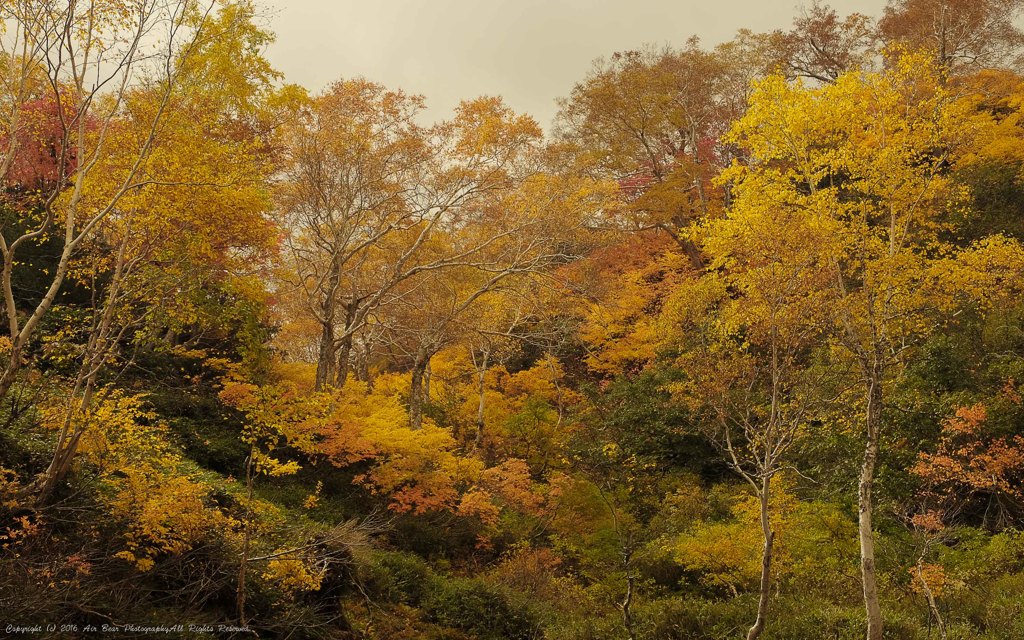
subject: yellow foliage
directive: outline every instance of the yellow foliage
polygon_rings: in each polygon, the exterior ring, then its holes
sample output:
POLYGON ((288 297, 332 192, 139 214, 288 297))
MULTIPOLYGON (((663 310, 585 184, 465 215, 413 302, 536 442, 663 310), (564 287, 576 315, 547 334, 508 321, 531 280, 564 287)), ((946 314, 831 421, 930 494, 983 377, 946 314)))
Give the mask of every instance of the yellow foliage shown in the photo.
POLYGON ((315 491, 306 497, 303 502, 303 507, 306 509, 314 509, 319 506, 321 494, 323 487, 323 482, 318 480, 315 491))
POLYGON ((15 507, 18 503, 18 494, 21 489, 21 484, 17 473, 0 465, 0 507, 7 508, 15 507))
MULTIPOLYGON (((761 505, 756 497, 747 495, 738 499, 731 508, 733 520, 722 522, 699 521, 691 530, 672 541, 667 548, 688 570, 700 572, 702 581, 710 586, 725 587, 733 591, 756 588, 760 576, 763 539, 759 521, 761 505)), ((774 534, 773 575, 784 575, 791 561, 786 545, 786 539, 789 534, 793 515, 799 506, 796 499, 780 482, 771 495, 770 508, 772 527, 774 534)))
POLYGON ((134 562, 139 569, 145 571, 153 566, 155 557, 162 554, 180 554, 194 547, 214 526, 224 521, 205 506, 204 501, 210 489, 181 476, 173 476, 156 479, 128 470, 126 478, 115 483, 117 492, 110 501, 111 513, 127 521, 125 535, 127 550, 119 555, 134 562))
POLYGON ((312 570, 300 559, 282 556, 269 561, 266 569, 262 575, 264 579, 272 582, 288 595, 293 596, 297 593, 319 590, 324 576, 323 571, 312 570))
POLYGON ((1016 293, 1024 252, 1016 242, 994 237, 965 252, 948 241, 955 217, 966 210, 969 194, 947 168, 972 153, 977 139, 991 134, 992 120, 977 112, 976 101, 957 94, 940 82, 940 74, 924 55, 902 54, 884 72, 844 74, 834 83, 813 90, 774 75, 757 84, 748 112, 733 127, 726 140, 741 145, 751 156, 749 164, 735 164, 717 179, 733 186, 734 200, 729 217, 709 223, 705 246, 719 267, 729 271, 732 285, 744 293, 743 325, 754 339, 759 327, 779 327, 799 335, 817 325, 839 326, 850 350, 873 349, 869 342, 877 338, 903 344, 935 327, 934 309, 948 309, 969 299, 984 301, 1016 293))
POLYGON ((422 513, 433 510, 448 510, 457 508, 461 492, 475 481, 482 469, 480 461, 458 455, 456 441, 448 430, 438 427, 426 419, 421 429, 413 429, 397 394, 389 393, 395 386, 387 384, 377 384, 371 393, 363 382, 351 381, 342 389, 318 396, 318 403, 325 411, 315 427, 319 440, 317 447, 335 465, 344 466, 372 458, 374 463, 370 471, 358 475, 354 480, 377 494, 390 496, 392 510, 422 513))
POLYGON ((689 264, 684 255, 667 250, 643 268, 628 271, 620 276, 613 296, 588 306, 585 322, 580 332, 581 338, 593 348, 586 362, 593 370, 607 374, 626 372, 643 367, 655 357, 659 339, 659 328, 656 317, 666 298, 675 287, 686 280, 689 264))
POLYGON ((180 554, 192 548, 214 528, 225 525, 226 519, 217 511, 204 504, 210 488, 191 479, 181 471, 182 457, 166 439, 167 426, 158 421, 154 413, 146 409, 142 396, 128 396, 113 390, 90 413, 81 449, 87 460, 98 468, 104 490, 102 494, 110 513, 124 524, 125 550, 116 555, 133 563, 142 571, 150 569, 156 557, 163 554, 180 554))
POLYGON ((272 477, 277 477, 296 473, 300 468, 298 461, 282 461, 270 454, 285 444, 306 453, 312 453, 316 447, 315 440, 319 435, 322 420, 328 410, 325 404, 326 394, 313 394, 305 393, 290 381, 262 387, 237 380, 229 375, 224 381, 219 397, 226 404, 245 412, 246 418, 241 437, 242 442, 250 446, 250 458, 256 473, 272 477))
POLYGON ((459 499, 460 487, 467 487, 475 482, 484 467, 479 460, 460 456, 456 450, 456 442, 449 431, 427 423, 419 431, 406 426, 386 426, 372 423, 364 432, 365 437, 373 443, 377 452, 377 464, 371 471, 356 478, 376 492, 391 496, 391 507, 398 512, 410 511, 419 514, 434 510, 454 509, 459 499))

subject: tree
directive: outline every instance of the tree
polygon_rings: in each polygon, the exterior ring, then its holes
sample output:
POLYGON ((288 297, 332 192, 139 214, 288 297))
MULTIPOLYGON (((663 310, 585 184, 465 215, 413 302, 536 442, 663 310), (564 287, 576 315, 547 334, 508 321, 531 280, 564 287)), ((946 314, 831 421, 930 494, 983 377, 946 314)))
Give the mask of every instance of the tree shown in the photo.
POLYGON ((617 53, 608 60, 598 59, 588 77, 573 88, 571 96, 560 103, 558 137, 573 149, 580 169, 603 179, 617 180, 627 219, 618 225, 608 211, 600 224, 635 229, 657 229, 674 239, 696 270, 703 268, 703 261, 689 231, 696 222, 715 214, 720 208, 723 195, 709 184, 722 159, 717 155, 716 138, 726 130, 731 102, 723 88, 734 88, 724 63, 728 58, 704 51, 693 38, 683 50, 655 49, 617 53))
POLYGON ((853 13, 842 19, 833 8, 815 2, 809 10, 803 9, 794 21, 792 29, 788 32, 778 31, 772 33, 770 39, 772 52, 782 67, 781 71, 789 78, 804 78, 823 83, 831 83, 844 73, 867 67, 876 51, 877 35, 873 19, 860 13, 853 13))
POLYGON ((594 271, 583 284, 580 305, 584 316, 578 331, 580 338, 590 347, 584 362, 594 371, 606 375, 637 373, 655 361, 660 338, 657 316, 674 289, 692 277, 691 264, 674 246, 648 234, 634 236, 623 242, 591 255, 586 268, 594 271))
POLYGON ((988 68, 1007 67, 1015 68, 1019 63, 1021 48, 1024 44, 1024 32, 1015 23, 1024 8, 1024 4, 1018 0, 890 0, 878 25, 882 38, 889 43, 899 43, 911 48, 925 49, 933 56, 944 77, 962 75, 988 68))
POLYGON ((1019 511, 1024 495, 1020 488, 1021 478, 1024 473, 1024 436, 996 437, 983 433, 988 414, 985 404, 979 403, 972 406, 959 407, 952 416, 943 421, 941 436, 934 452, 921 452, 911 472, 922 480, 923 485, 921 493, 926 506, 926 513, 932 513, 939 518, 947 518, 962 512, 972 503, 980 499, 985 502, 983 523, 987 524, 988 514, 995 504, 995 528, 1006 526, 1012 522, 1014 510, 1019 511))
POLYGON ((262 108, 264 120, 269 114, 264 103, 274 76, 258 54, 251 59, 236 57, 235 75, 221 77, 233 81, 234 94, 205 84, 208 66, 236 42, 259 42, 266 35, 251 24, 251 8, 231 5, 208 21, 206 38, 191 51, 176 93, 168 99, 156 90, 137 90, 124 97, 125 114, 109 124, 110 153, 96 161, 94 175, 82 184, 81 204, 87 208, 111 201, 120 187, 119 168, 130 164, 139 139, 149 136, 155 110, 166 109, 145 160, 136 170, 138 185, 118 200, 116 208, 98 224, 70 265, 70 275, 90 290, 91 306, 78 359, 79 366, 69 385, 66 415, 50 465, 37 480, 36 503, 44 503, 68 473, 89 419, 97 387, 110 367, 126 368, 132 361, 131 351, 163 342, 162 335, 178 333, 196 323, 201 289, 244 287, 234 275, 266 259, 276 237, 265 215, 271 206, 261 187, 270 169, 264 151, 267 140, 253 130, 239 130, 241 121, 248 117, 254 126, 262 108), (227 220, 219 219, 214 212, 232 212, 227 220))
POLYGON ((318 389, 344 381, 348 370, 338 371, 338 348, 350 348, 352 335, 389 287, 402 277, 400 272, 374 277, 389 267, 380 261, 409 259, 421 240, 416 225, 429 224, 432 203, 415 203, 414 194, 426 180, 426 170, 432 155, 426 131, 414 122, 423 100, 362 80, 338 82, 304 109, 289 135, 288 179, 281 190, 290 228, 288 245, 297 281, 295 285, 304 292, 308 310, 320 327, 316 381, 318 389))
POLYGON ((781 207, 739 208, 749 203, 739 202, 732 216, 711 224, 704 246, 715 272, 678 287, 667 303, 661 321, 668 326, 668 343, 680 353, 674 364, 686 374, 686 380, 669 386, 697 417, 698 428, 715 444, 731 468, 752 488, 757 499, 763 543, 757 617, 747 634, 748 640, 759 638, 767 622, 775 538, 772 509, 776 501, 772 482, 788 465, 788 453, 813 416, 822 374, 814 372, 814 353, 823 335, 822 308, 828 286, 826 259, 817 249, 827 238, 826 228, 808 229, 800 213, 781 207))
POLYGON ((414 123, 423 101, 363 80, 338 82, 306 110, 292 135, 289 177, 283 189, 290 229, 289 246, 297 286, 305 293, 309 311, 321 327, 317 380, 318 389, 345 381, 353 336, 367 325, 372 313, 402 296, 402 288, 415 289, 414 279, 447 269, 494 268, 494 255, 509 250, 509 243, 519 239, 529 243, 528 220, 502 226, 493 213, 494 194, 513 187, 530 169, 540 132, 533 119, 515 114, 496 99, 484 98, 463 103, 453 120, 425 129, 414 123))
MULTIPOLYGON (((487 384, 490 375, 502 370, 512 358, 527 351, 540 351, 546 354, 537 364, 554 372, 556 363, 550 355, 567 336, 564 330, 548 322, 552 315, 561 311, 555 299, 560 293, 552 290, 551 283, 544 279, 517 279, 498 292, 489 305, 478 313, 472 324, 472 332, 467 338, 469 357, 475 379, 476 407, 472 451, 482 455, 488 419, 487 400, 492 391, 487 384)), ((559 402, 559 416, 561 419, 563 406, 559 402)))
MULTIPOLYGON (((920 339, 941 327, 943 315, 964 299, 965 290, 953 291, 939 283, 962 283, 986 274, 964 251, 957 260, 958 249, 942 232, 964 194, 950 179, 948 168, 968 138, 984 123, 974 117, 971 107, 941 87, 937 71, 921 56, 905 56, 885 73, 841 75, 834 84, 813 91, 772 77, 759 85, 748 112, 735 126, 729 139, 750 150, 752 164, 732 168, 724 178, 734 180, 736 199, 729 216, 739 223, 775 208, 797 217, 805 231, 820 239, 816 246, 828 283, 827 289, 806 291, 822 295, 821 308, 830 310, 828 322, 835 347, 856 367, 864 442, 864 456, 858 486, 861 564, 869 640, 881 639, 882 619, 876 583, 873 523, 874 485, 887 394, 920 339)), ((988 253, 983 246, 971 250, 988 253)))
POLYGON ((423 404, 428 397, 424 389, 424 376, 431 357, 440 350, 480 328, 486 305, 500 304, 502 297, 512 295, 532 281, 550 278, 553 269, 580 258, 586 243, 580 237, 587 219, 607 199, 607 188, 591 180, 539 172, 485 201, 481 200, 467 216, 464 226, 452 230, 439 239, 446 244, 441 250, 468 257, 461 264, 423 274, 409 284, 409 291, 401 293, 385 312, 394 343, 412 358, 412 376, 409 405, 412 423, 416 428, 421 424, 423 404))
POLYGON ((0 181, 8 188, 7 206, 17 210, 18 224, 3 230, 0 246, 3 267, 0 276, 7 337, 11 343, 0 379, 0 398, 6 395, 23 364, 27 345, 64 286, 75 257, 129 193, 156 181, 141 175, 189 58, 206 36, 207 17, 213 6, 186 0, 104 1, 84 3, 19 2, 5 4, 0 15, 7 28, 2 36, 4 77, 3 151, 0 160, 0 181), (16 299, 13 282, 19 269, 18 252, 53 235, 58 237, 59 256, 41 298, 26 306, 25 301, 16 299), (129 146, 114 148, 117 120, 123 116, 131 94, 144 86, 157 97, 143 124, 140 137, 121 141, 129 146), (38 153, 39 116, 43 114, 55 162, 33 182, 15 182, 20 153, 38 153), (101 177, 114 185, 102 199, 87 200, 88 184, 99 176, 102 167, 115 151, 123 158, 114 174, 101 177))

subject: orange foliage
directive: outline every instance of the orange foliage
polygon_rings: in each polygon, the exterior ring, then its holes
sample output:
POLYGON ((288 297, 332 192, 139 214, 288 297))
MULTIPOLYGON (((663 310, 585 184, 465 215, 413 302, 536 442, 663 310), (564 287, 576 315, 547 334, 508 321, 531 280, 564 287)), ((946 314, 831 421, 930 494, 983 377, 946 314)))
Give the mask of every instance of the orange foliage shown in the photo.
POLYGON ((980 404, 958 408, 953 416, 945 420, 938 447, 934 454, 922 453, 911 471, 943 492, 951 492, 959 489, 974 493, 1002 494, 1019 498, 1024 496, 1021 486, 1024 475, 1024 436, 991 438, 984 435, 984 427, 987 417, 986 405, 980 404))
POLYGON ((913 592, 919 594, 923 593, 926 587, 936 597, 940 597, 949 584, 949 580, 946 575, 945 570, 941 565, 933 564, 922 564, 920 568, 916 566, 908 568, 909 573, 914 577, 910 585, 913 592))
POLYGON ((540 515, 545 504, 545 498, 539 491, 537 486, 531 479, 529 467, 525 461, 518 459, 509 459, 494 467, 485 470, 482 474, 481 483, 489 489, 493 494, 512 507, 532 515, 540 515))
POLYGON ((456 512, 459 516, 476 517, 484 524, 488 526, 493 526, 497 524, 500 513, 500 508, 493 503, 492 496, 485 490, 474 488, 467 492, 463 495, 456 512))

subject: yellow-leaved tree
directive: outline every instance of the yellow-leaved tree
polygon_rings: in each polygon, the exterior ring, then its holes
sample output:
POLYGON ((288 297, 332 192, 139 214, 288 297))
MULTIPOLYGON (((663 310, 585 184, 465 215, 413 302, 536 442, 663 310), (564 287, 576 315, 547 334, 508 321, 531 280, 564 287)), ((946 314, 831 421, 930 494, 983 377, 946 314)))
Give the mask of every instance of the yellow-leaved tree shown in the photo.
MULTIPOLYGON (((970 140, 990 123, 968 102, 946 89, 936 68, 926 56, 894 54, 885 72, 841 75, 834 84, 812 90, 774 76, 758 84, 747 113, 733 128, 728 139, 748 151, 750 163, 732 166, 723 176, 734 193, 733 207, 718 233, 726 233, 732 247, 757 246, 765 234, 788 233, 813 237, 815 254, 806 267, 820 271, 820 276, 795 282, 793 295, 815 296, 833 351, 856 372, 852 381, 864 436, 864 454, 858 485, 861 567, 869 640, 881 640, 883 623, 876 581, 873 525, 874 485, 881 436, 886 424, 886 397, 922 339, 937 330, 957 305, 976 302, 976 287, 946 285, 993 280, 983 276, 998 264, 1001 270, 1015 270, 1022 261, 1020 246, 1000 238, 963 249, 954 242, 952 219, 965 213, 966 193, 953 179, 950 170, 970 140)), ((756 269, 765 263, 743 259, 733 269, 756 269)), ((993 286, 1012 287, 1013 278, 1000 278, 993 286)), ((769 263, 782 258, 768 254, 760 259, 769 263)))
POLYGON ((4 208, 11 218, 0 234, 0 292, 7 342, 0 379, 0 398, 7 394, 27 359, 27 346, 70 278, 73 261, 96 236, 102 223, 118 215, 122 200, 141 187, 159 184, 160 180, 142 171, 153 153, 165 120, 188 72, 190 58, 215 35, 209 20, 218 3, 187 0, 107 0, 87 3, 11 2, 0 5, 0 58, 3 62, 3 107, 0 119, 0 182, 5 186, 4 208), (28 266, 22 258, 31 247, 53 240, 58 254, 52 272, 46 273, 41 296, 27 299, 14 284, 28 266), (151 94, 150 109, 131 109, 138 92, 151 94), (135 136, 122 136, 120 123, 133 120, 135 136), (87 195, 93 181, 107 182, 109 188, 87 195))
MULTIPOLYGON (((89 419, 97 386, 109 369, 125 368, 131 361, 129 346, 157 342, 163 335, 179 333, 199 321, 201 292, 218 289, 257 299, 263 294, 241 274, 264 262, 277 240, 274 228, 266 215, 271 205, 263 184, 271 168, 266 148, 271 136, 267 122, 273 119, 274 105, 289 93, 272 88, 276 77, 260 54, 238 55, 236 49, 253 50, 271 37, 253 24, 253 7, 245 3, 228 5, 203 23, 208 36, 178 56, 174 92, 147 86, 124 92, 116 117, 107 122, 103 134, 110 149, 94 158, 91 173, 79 177, 74 195, 61 194, 56 203, 98 212, 109 206, 109 213, 93 220, 91 233, 76 244, 76 254, 68 260, 68 276, 92 293, 81 348, 71 350, 78 370, 70 378, 66 412, 49 466, 36 480, 35 501, 45 503, 69 471, 89 419), (214 87, 205 75, 234 54, 233 73, 220 75, 227 85, 214 87), (130 178, 133 187, 123 193, 125 180, 130 178), (146 148, 145 158, 137 158, 139 147, 146 148)), ((62 342, 70 342, 67 336, 56 336, 62 342)))

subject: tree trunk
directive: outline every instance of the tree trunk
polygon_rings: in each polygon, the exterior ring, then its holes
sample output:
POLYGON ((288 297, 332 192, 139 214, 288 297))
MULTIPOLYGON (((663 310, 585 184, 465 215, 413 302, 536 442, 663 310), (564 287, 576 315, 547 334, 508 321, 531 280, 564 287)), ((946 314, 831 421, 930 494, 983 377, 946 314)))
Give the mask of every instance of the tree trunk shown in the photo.
POLYGON ((101 313, 96 317, 95 312, 89 339, 84 352, 75 384, 69 396, 65 420, 51 462, 45 472, 33 483, 37 488, 36 505, 42 505, 49 501, 57 486, 69 473, 80 442, 87 428, 99 375, 123 336, 126 326, 120 332, 114 331, 114 320, 121 305, 122 285, 125 274, 126 255, 129 234, 126 234, 119 247, 114 269, 101 313))
POLYGON ((15 346, 11 352, 3 372, 0 376, 0 399, 5 398, 16 380, 21 364, 21 347, 15 346))
MULTIPOLYGON (((68 270, 75 245, 72 240, 76 197, 69 203, 66 222, 65 244, 53 278, 42 299, 19 330, 17 315, 17 309, 13 296, 12 284, 14 257, 10 252, 5 257, 0 282, 2 286, 4 299, 4 309, 8 316, 8 327, 11 343, 11 352, 3 374, 0 374, 0 400, 5 399, 13 384, 22 365, 22 350, 33 334, 37 326, 48 312, 60 291, 68 270)), ((76 192, 80 187, 80 179, 76 184, 76 192)), ((46 205, 49 209, 52 200, 46 205)))
POLYGON ((634 622, 631 607, 633 598, 635 577, 632 572, 631 559, 631 552, 625 551, 623 555, 623 565, 626 571, 626 591, 623 601, 618 605, 622 616, 623 625, 629 640, 636 640, 636 635, 634 622))
POLYGON ((924 558, 923 555, 918 558, 917 567, 917 573, 925 594, 931 614, 935 618, 941 640, 947 640, 948 637, 944 621, 942 617, 933 593, 925 577, 923 563, 924 558))
POLYGON ((421 348, 417 353, 413 364, 412 371, 409 400, 409 412, 410 424, 413 429, 418 429, 422 427, 423 410, 426 399, 425 392, 426 374, 429 364, 430 356, 425 349, 421 348))
POLYGON ((342 340, 338 349, 335 386, 340 389, 346 384, 351 368, 350 362, 353 344, 353 337, 350 333, 342 340))
POLYGON ((866 443, 858 490, 859 506, 859 533, 863 590, 867 619, 867 640, 882 640, 883 621, 878 596, 877 586, 872 515, 873 515, 873 483, 879 448, 878 433, 881 421, 882 405, 882 375, 876 366, 869 377, 865 411, 866 425, 866 443))
POLYGON ((431 380, 432 370, 431 368, 430 357, 428 356, 423 369, 423 383, 422 400, 424 404, 428 404, 430 402, 431 380))
POLYGON ((762 565, 759 589, 759 599, 756 619, 754 624, 748 631, 746 640, 755 640, 760 637, 766 624, 770 587, 774 534, 771 528, 769 508, 770 504, 770 476, 766 474, 762 481, 762 485, 759 493, 760 509, 760 521, 763 537, 762 565))
POLYGON ((35 492, 35 502, 37 506, 42 506, 49 502, 58 485, 69 473, 81 439, 85 431, 83 427, 76 430, 62 447, 55 452, 48 467, 37 480, 35 492))
MULTIPOLYGON (((704 270, 705 266, 703 258, 698 247, 694 242, 671 227, 668 223, 657 225, 662 229, 668 233, 687 257, 693 269, 699 272, 704 270)), ((686 221, 675 216, 671 224, 679 228, 685 225, 686 221)))
POLYGON ((70 394, 64 422, 54 453, 46 470, 34 482, 36 504, 41 506, 49 501, 57 486, 69 474, 81 440, 85 433, 95 397, 98 377, 103 363, 115 341, 108 340, 113 315, 111 306, 104 314, 104 318, 99 328, 95 330, 88 346, 75 385, 70 394))
POLYGON ((319 320, 321 324, 322 331, 319 345, 317 366, 315 382, 315 391, 322 391, 329 385, 334 383, 337 345, 335 341, 335 322, 337 307, 336 295, 340 282, 340 264, 336 264, 332 270, 329 279, 329 283, 321 303, 319 320))
POLYGON ((368 387, 372 386, 372 382, 369 370, 369 358, 367 353, 363 351, 360 355, 356 372, 357 379, 367 384, 368 387))
POLYGON ((245 604, 246 600, 246 575, 251 539, 252 498, 253 494, 254 476, 255 471, 253 461, 255 449, 251 448, 246 464, 247 501, 245 519, 243 523, 244 531, 237 583, 236 596, 236 603, 238 619, 241 626, 246 626, 245 604))
POLYGON ((370 373, 370 368, 369 364, 370 358, 370 348, 364 341, 357 353, 355 368, 355 375, 359 381, 366 383, 368 390, 372 390, 373 382, 370 373))
POLYGON ((323 391, 334 379, 335 375, 334 371, 335 363, 335 345, 333 321, 322 323, 322 333, 320 338, 315 383, 315 391, 323 391))

